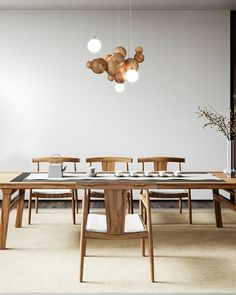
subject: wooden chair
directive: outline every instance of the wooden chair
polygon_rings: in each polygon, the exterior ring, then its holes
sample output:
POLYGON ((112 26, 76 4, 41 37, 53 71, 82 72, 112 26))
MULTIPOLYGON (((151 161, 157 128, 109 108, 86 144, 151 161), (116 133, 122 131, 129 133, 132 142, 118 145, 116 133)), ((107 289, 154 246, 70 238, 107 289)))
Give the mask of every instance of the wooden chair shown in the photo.
POLYGON ((147 227, 144 222, 141 214, 126 214, 127 196, 129 190, 104 190, 105 204, 105 214, 94 214, 88 213, 89 201, 90 196, 87 191, 85 191, 82 208, 81 236, 80 243, 80 282, 83 282, 84 258, 86 255, 86 245, 87 239, 111 239, 109 240, 141 239, 142 255, 145 256, 145 239, 148 243, 150 264, 151 276, 151 281, 154 282, 154 266, 153 245, 152 226, 151 217, 150 202, 148 193, 142 196, 140 203, 140 208, 144 206, 147 213, 147 227))
MULTIPOLYGON (((78 214, 78 195, 77 190, 65 189, 31 189, 28 204, 28 224, 32 223, 31 222, 31 218, 32 200, 34 197, 35 201, 35 205, 36 213, 38 213, 39 203, 39 199, 46 198, 71 198, 72 202, 72 210, 73 224, 77 223, 76 222, 76 211, 78 214)), ((52 157, 44 157, 34 158, 33 157, 32 162, 37 164, 37 172, 41 172, 40 165, 42 164, 46 164, 48 169, 49 164, 53 162, 54 163, 63 163, 61 164, 67 163, 72 165, 73 167, 73 172, 77 172, 77 165, 80 161, 80 159, 79 158, 54 156, 52 157)))
MULTIPOLYGON (((129 164, 133 162, 133 158, 123 157, 91 157, 86 159, 86 162, 90 164, 90 166, 92 166, 96 163, 100 163, 103 172, 114 172, 117 164, 125 164, 124 171, 127 172, 129 171, 129 164)), ((128 212, 133 214, 133 196, 132 191, 129 191, 128 195, 127 196, 128 208, 128 212)), ((92 191, 89 190, 89 197, 92 198, 104 198, 104 193, 102 190, 92 191)), ((91 206, 87 207, 90 208, 90 207, 91 206)))
MULTIPOLYGON (((182 199, 187 199, 188 201, 189 219, 189 223, 192 224, 192 216, 191 195, 191 190, 175 189, 158 189, 154 190, 151 190, 149 193, 151 198, 178 198, 179 200, 179 212, 182 213, 182 199)), ((138 158, 138 162, 142 163, 142 171, 145 171, 145 164, 150 163, 152 163, 155 172, 156 171, 167 171, 169 162, 170 163, 174 163, 178 164, 178 170, 181 171, 181 163, 182 163, 186 162, 184 158, 171 157, 147 157, 143 158, 138 158)))

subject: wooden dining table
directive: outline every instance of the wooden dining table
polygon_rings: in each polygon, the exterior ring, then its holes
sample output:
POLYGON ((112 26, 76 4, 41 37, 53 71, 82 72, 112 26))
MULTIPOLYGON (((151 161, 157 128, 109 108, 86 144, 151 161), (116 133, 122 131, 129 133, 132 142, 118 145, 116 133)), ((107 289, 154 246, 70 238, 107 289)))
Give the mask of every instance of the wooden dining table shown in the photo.
POLYGON ((131 178, 133 177, 116 178, 113 174, 113 177, 105 177, 102 173, 93 178, 73 177, 73 176, 61 179, 33 179, 29 179, 30 172, 0 172, 0 188, 2 191, 2 205, 1 212, 0 235, 0 250, 6 249, 9 215, 12 209, 17 208, 15 226, 19 229, 22 225, 22 221, 25 195, 25 191, 28 189, 85 189, 103 189, 109 191, 110 195, 118 191, 136 190, 163 189, 207 189, 212 190, 216 223, 217 227, 223 227, 221 209, 221 204, 223 204, 232 210, 236 212, 235 194, 236 192, 236 178, 228 178, 223 172, 182 172, 182 178, 178 178, 163 179, 155 177, 145 177, 140 174, 141 177, 131 178), (205 174, 206 178, 201 179, 195 178, 189 180, 185 175, 192 175, 201 175, 205 174), (222 195, 221 190, 226 191, 230 194, 229 198, 222 195), (212 177, 215 179, 208 179, 207 175, 212 177))

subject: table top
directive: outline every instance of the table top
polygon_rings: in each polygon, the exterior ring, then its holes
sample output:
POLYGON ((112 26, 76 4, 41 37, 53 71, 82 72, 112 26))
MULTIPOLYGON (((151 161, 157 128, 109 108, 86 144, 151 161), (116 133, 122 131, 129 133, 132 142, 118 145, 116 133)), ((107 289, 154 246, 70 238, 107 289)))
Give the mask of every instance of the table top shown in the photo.
MULTIPOLYGON (((22 189, 45 188, 60 188, 83 189, 143 189, 167 188, 204 189, 236 189, 236 178, 229 178, 222 172, 199 172, 202 173, 209 173, 215 176, 220 180, 209 181, 211 180, 195 181, 188 181, 183 179, 179 180, 169 180, 167 181, 163 180, 156 181, 156 179, 147 177, 147 179, 142 177, 141 179, 129 179, 128 181, 125 179, 114 179, 108 180, 101 177, 98 179, 97 177, 89 179, 76 180, 71 179, 67 181, 53 180, 55 181, 44 180, 36 181, 38 180, 24 181, 16 181, 14 180, 22 174, 22 172, 0 172, 0 189, 22 189)), ((185 173, 198 173, 196 172, 182 172, 185 173)))

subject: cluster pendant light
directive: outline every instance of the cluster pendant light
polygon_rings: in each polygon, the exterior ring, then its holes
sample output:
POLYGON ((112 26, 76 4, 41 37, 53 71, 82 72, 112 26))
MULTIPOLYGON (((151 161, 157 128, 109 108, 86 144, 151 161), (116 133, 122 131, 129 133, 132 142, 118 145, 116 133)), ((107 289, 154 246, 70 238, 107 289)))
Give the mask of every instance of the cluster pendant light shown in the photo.
MULTIPOLYGON (((127 53, 126 49, 122 46, 118 46, 114 49, 112 54, 106 54, 105 56, 97 58, 87 62, 87 67, 97 74, 107 73, 107 77, 109 81, 115 81, 115 90, 120 93, 124 91, 125 87, 124 85, 125 81, 132 83, 136 82, 139 78, 139 72, 138 74, 139 64, 144 61, 143 48, 139 46, 135 48, 135 53, 133 57, 131 57, 132 39, 132 29, 131 6, 131 0, 130 1, 130 5, 129 16, 130 22, 129 45, 129 57, 126 57, 127 53)), ((88 42, 88 50, 94 53, 97 52, 101 49, 101 43, 96 37, 88 42)), ((119 20, 119 8, 118 10, 118 22, 119 20)))

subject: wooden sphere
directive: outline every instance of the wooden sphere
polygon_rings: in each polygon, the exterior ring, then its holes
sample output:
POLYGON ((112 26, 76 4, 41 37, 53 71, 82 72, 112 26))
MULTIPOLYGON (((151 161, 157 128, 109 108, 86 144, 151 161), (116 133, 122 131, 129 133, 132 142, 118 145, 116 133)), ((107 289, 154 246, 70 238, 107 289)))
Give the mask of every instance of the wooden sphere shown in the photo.
POLYGON ((124 83, 125 81, 125 76, 124 72, 120 72, 116 74, 115 77, 115 81, 118 83, 124 83))
POLYGON ((143 47, 139 46, 138 45, 135 49, 135 52, 138 53, 142 53, 143 51, 143 47))
POLYGON ((91 68, 94 73, 99 74, 103 73, 107 68, 107 62, 102 58, 96 58, 98 59, 94 59, 92 62, 92 64, 91 68))
POLYGON ((111 62, 115 65, 122 64, 120 63, 124 62, 125 58, 122 54, 118 53, 117 53, 113 54, 113 55, 110 60, 111 60, 111 62))
POLYGON ((91 61, 88 61, 86 65, 87 65, 87 68, 91 69, 92 63, 91 61))
POLYGON ((110 81, 112 81, 116 78, 114 76, 108 75, 108 80, 110 81))
POLYGON ((114 54, 119 53, 125 57, 127 53, 126 49, 124 47, 120 46, 116 47, 113 51, 114 54))
POLYGON ((114 76, 115 76, 115 75, 124 64, 124 56, 119 53, 115 53, 117 54, 113 54, 113 56, 108 59, 107 64, 107 71, 109 75, 114 76))
POLYGON ((119 67, 118 72, 120 73, 125 71, 126 69, 126 64, 124 61, 119 67))
POLYGON ((109 75, 114 76, 116 75, 114 74, 116 74, 118 70, 116 65, 115 65, 109 60, 107 63, 107 68, 106 70, 109 75))
POLYGON ((111 54, 107 54, 102 58, 107 62, 112 55, 111 54))
POLYGON ((141 53, 136 53, 134 57, 134 58, 138 63, 142 63, 144 60, 144 55, 141 53))
POLYGON ((136 60, 131 58, 127 58, 129 59, 126 59, 125 64, 126 62, 126 72, 131 68, 137 71, 139 67, 139 66, 136 60))

